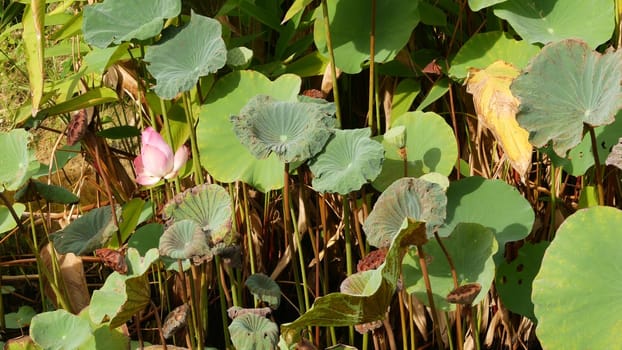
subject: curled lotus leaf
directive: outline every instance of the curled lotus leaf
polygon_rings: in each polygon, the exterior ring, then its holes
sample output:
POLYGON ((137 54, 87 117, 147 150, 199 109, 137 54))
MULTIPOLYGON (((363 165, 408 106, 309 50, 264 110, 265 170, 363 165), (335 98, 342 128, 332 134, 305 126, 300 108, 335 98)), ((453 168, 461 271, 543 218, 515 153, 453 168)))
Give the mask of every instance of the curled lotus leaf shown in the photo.
POLYGON ((355 129, 353 130, 334 130, 335 134, 329 141, 323 151, 316 156, 309 165, 314 177, 312 184, 317 191, 324 192, 336 192, 343 195, 359 189, 366 183, 373 180, 381 173, 384 156, 384 149, 381 143, 370 139, 371 131, 367 129, 355 129))
POLYGON ((271 350, 276 349, 279 338, 279 330, 277 325, 273 322, 265 317, 260 316, 250 313, 248 313, 234 319, 228 327, 231 335, 231 340, 236 349, 242 349, 271 350))
POLYGON ((221 186, 214 184, 205 184, 196 186, 177 195, 164 207, 164 217, 177 221, 188 219, 194 221, 201 228, 210 247, 218 246, 227 246, 232 243, 231 230, 231 204, 230 197, 226 190, 221 186))
POLYGON ((426 222, 426 229, 428 238, 432 235, 434 230, 444 222, 446 214, 447 196, 440 185, 417 178, 401 178, 389 186, 379 197, 372 211, 363 226, 369 244, 378 247, 385 247, 389 245, 393 238, 400 230, 405 218, 426 222))
POLYGON ((174 259, 188 259, 197 256, 203 256, 209 252, 207 245, 205 236, 202 229, 195 221, 189 220, 182 220, 174 223, 168 228, 164 232, 160 239, 159 247, 160 255, 168 256, 174 259))
POLYGON ((246 146, 257 159, 264 159, 274 153, 283 163, 290 163, 294 161, 304 161, 312 157, 321 151, 331 135, 335 122, 334 115, 334 108, 332 104, 308 102, 296 102, 278 101, 269 96, 263 95, 257 95, 249 101, 239 114, 231 117, 234 131, 240 142, 246 146))
POLYGON ((268 303, 269 306, 274 310, 278 308, 280 303, 281 290, 277 283, 272 279, 265 275, 260 273, 256 273, 248 277, 245 283, 247 287, 254 296, 263 301, 268 303))

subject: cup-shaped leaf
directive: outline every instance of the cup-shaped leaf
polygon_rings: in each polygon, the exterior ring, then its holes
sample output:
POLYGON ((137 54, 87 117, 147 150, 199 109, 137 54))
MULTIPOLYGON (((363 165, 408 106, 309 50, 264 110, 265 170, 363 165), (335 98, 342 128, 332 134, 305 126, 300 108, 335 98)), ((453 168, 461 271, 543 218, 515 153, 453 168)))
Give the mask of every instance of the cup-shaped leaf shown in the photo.
POLYGON ((316 156, 309 164, 311 170, 315 177, 312 182, 314 189, 320 192, 338 193, 344 195, 359 189, 366 183, 375 179, 380 173, 384 156, 384 149, 379 142, 370 139, 371 131, 367 129, 341 130, 336 129, 334 135, 329 141, 323 151, 316 156))
POLYGON ((533 283, 532 299, 534 304, 535 315, 538 321, 537 335, 544 349, 602 349, 616 347, 620 344, 618 333, 614 331, 620 324, 622 290, 619 285, 622 280, 622 264, 620 260, 620 227, 622 227, 622 211, 611 207, 594 207, 578 211, 566 219, 559 228, 555 238, 545 252, 541 267, 533 283))
POLYGON ((192 220, 183 220, 174 222, 171 226, 166 229, 160 239, 159 248, 160 254, 175 259, 188 259, 197 256, 202 256, 209 253, 209 249, 206 241, 206 237, 198 223, 192 220))
POLYGON ((105 48, 111 43, 120 44, 124 41, 129 41, 133 39, 143 40, 156 36, 163 29, 164 19, 178 16, 181 11, 181 0, 135 0, 131 1, 119 0, 107 0, 104 2, 84 7, 83 22, 83 30, 85 39, 89 44, 101 48, 105 48))
POLYGON ((280 288, 276 282, 269 277, 265 275, 260 273, 256 273, 248 277, 245 284, 249 290, 254 296, 260 300, 266 302, 274 310, 278 309, 280 302, 281 292, 280 288))
POLYGON ((33 150, 28 147, 29 141, 29 135, 27 131, 23 129, 15 129, 9 132, 4 132, 0 133, 0 149, 3 149, 0 153, 0 191, 15 191, 20 187, 32 176, 36 173, 40 165, 36 158, 33 150))
MULTIPOLYGON (((471 283, 477 283, 483 288, 473 302, 477 303, 483 299, 491 285, 495 272, 495 265, 492 257, 497 251, 498 247, 492 231, 481 225, 469 223, 462 223, 457 226, 450 237, 443 239, 443 243, 452 259, 457 272, 459 285, 471 283)), ((453 310, 456 306, 449 303, 446 296, 455 289, 450 267, 442 249, 436 240, 431 240, 424 246, 428 273, 430 278, 434 300, 436 307, 445 310, 453 310)), ((412 249, 405 257, 403 261, 403 267, 404 284, 408 292, 412 294, 428 306, 428 299, 419 261, 416 250, 412 249)))
POLYGON ((273 322, 265 317, 260 316, 250 313, 243 315, 235 318, 228 327, 231 335, 231 340, 236 349, 276 350, 279 338, 279 330, 277 325, 273 322))
POLYGON ((583 135, 584 123, 593 127, 612 123, 617 112, 622 106, 622 50, 603 54, 591 50, 586 43, 575 39, 569 39, 547 45, 541 51, 530 63, 526 69, 515 79, 511 86, 512 94, 520 100, 519 112, 517 118, 519 125, 529 131, 529 142, 538 147, 542 147, 551 140, 554 151, 563 158, 569 149, 580 143, 583 135))
MULTIPOLYGON (((78 255, 86 254, 104 246, 109 240, 117 229, 113 219, 110 205, 109 206, 93 209, 70 224, 63 229, 50 235, 50 237, 54 243, 56 250, 62 254, 71 253, 78 255)), ((120 214, 120 207, 117 207, 117 218, 120 214)))
POLYGON ((89 321, 78 316, 72 314, 65 310, 61 309, 54 311, 41 313, 32 318, 30 330, 30 335, 35 342, 42 348, 46 350, 79 349, 86 349, 88 344, 95 345, 91 327, 89 321))
POLYGON ((267 95, 257 95, 249 101, 239 114, 231 117, 235 133, 241 143, 245 145, 254 156, 259 159, 264 159, 274 153, 283 163, 290 163, 294 161, 304 161, 312 157, 322 150, 331 135, 335 120, 333 116, 334 112, 334 105, 325 103, 278 101, 267 95))
POLYGON ((221 24, 216 20, 192 12, 189 24, 173 33, 170 37, 166 33, 160 43, 148 48, 145 57, 145 61, 150 63, 147 67, 148 71, 157 79, 157 85, 153 88, 157 95, 165 99, 172 99, 179 93, 192 89, 196 84, 199 77, 214 73, 225 65, 227 54, 227 50, 221 35, 221 24))
POLYGON ((440 185, 422 179, 412 178, 401 178, 388 187, 379 197, 372 211, 363 226, 369 244, 378 247, 387 247, 400 230, 406 218, 426 222, 427 235, 431 236, 434 230, 445 221, 447 198, 440 185))
POLYGON ((232 244, 231 229, 231 203, 230 196, 224 188, 215 184, 205 184, 197 186, 185 191, 177 196, 165 206, 164 212, 167 217, 176 221, 185 220, 192 220, 198 225, 204 234, 204 240, 210 248, 223 244, 227 246, 232 244))

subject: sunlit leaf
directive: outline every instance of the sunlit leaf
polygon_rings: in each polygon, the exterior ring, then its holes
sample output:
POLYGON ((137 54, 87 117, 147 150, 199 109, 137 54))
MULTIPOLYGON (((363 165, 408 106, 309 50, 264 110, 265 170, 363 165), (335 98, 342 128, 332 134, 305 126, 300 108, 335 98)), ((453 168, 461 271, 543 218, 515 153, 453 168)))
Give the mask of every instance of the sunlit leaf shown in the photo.
POLYGON ((531 165, 532 147, 528 139, 529 135, 527 131, 519 126, 515 116, 518 110, 518 101, 512 94, 510 90, 510 84, 519 74, 518 70, 513 66, 503 61, 497 61, 483 70, 472 68, 466 82, 467 86, 467 91, 473 95, 473 99, 479 122, 489 129, 500 144, 512 166, 523 178, 531 165))
POLYGON ((71 98, 39 111, 37 118, 42 118, 48 116, 66 113, 83 109, 107 103, 115 102, 118 100, 118 96, 114 90, 106 87, 97 87, 89 90, 83 94, 71 98))
POLYGON ((571 38, 545 46, 524 71, 514 81, 511 86, 512 94, 520 100, 520 108, 517 119, 521 127, 530 131, 529 140, 534 146, 541 147, 551 140, 553 148, 558 155, 564 157, 567 151, 582 140, 584 123, 593 127, 613 123, 615 115, 622 106, 622 58, 622 51, 601 54, 592 50, 583 42, 571 38))
POLYGON ((231 335, 231 343, 238 349, 275 350, 279 339, 279 330, 277 325, 272 321, 264 317, 249 313, 236 318, 232 322, 228 327, 231 335))
POLYGON ((105 48, 111 43, 120 44, 124 41, 129 41, 133 39, 144 40, 159 34, 163 27, 164 19, 178 16, 181 11, 181 0, 134 0, 130 1, 120 0, 107 0, 102 3, 86 6, 83 11, 83 31, 85 39, 89 44, 101 48, 105 48))
POLYGON ((27 131, 23 129, 15 129, 8 132, 0 132, 0 148, 3 152, 0 152, 0 191, 14 191, 21 187, 28 179, 36 173, 39 168, 39 163, 36 158, 34 152, 29 146, 29 135, 27 131))
POLYGON ((192 220, 181 220, 175 222, 169 227, 164 232, 160 239, 159 247, 161 255, 167 256, 176 259, 188 259, 197 256, 202 256, 209 253, 209 249, 206 241, 206 237, 198 223, 192 220))
MULTIPOLYGON (((3 205, 0 205, 0 234, 11 230, 17 226, 14 218, 7 207, 3 205)), ((12 205, 15 212, 18 218, 20 218, 22 214, 25 210, 25 205, 21 203, 16 203, 12 205)))
POLYGON ((65 310, 61 309, 54 311, 41 313, 32 318, 30 330, 30 335, 37 344, 46 350, 81 349, 86 349, 87 344, 95 345, 89 321, 72 314, 65 310))
POLYGON ((472 11, 478 11, 484 8, 489 7, 498 3, 501 3, 507 0, 468 0, 469 7, 470 7, 472 11))
POLYGON ((378 142, 370 139, 371 129, 351 129, 349 130, 334 130, 334 135, 325 146, 324 150, 311 160, 309 166, 314 176, 312 183, 314 190, 322 192, 338 193, 344 195, 360 189, 363 185, 373 180, 380 174, 384 157, 384 147, 378 142))
POLYGON ((29 6, 26 6, 23 15, 23 29, 22 37, 25 49, 26 64, 28 72, 28 78, 30 85, 30 89, 32 112, 33 117, 38 112, 43 94, 44 70, 44 51, 45 43, 44 22, 46 5, 44 0, 31 0, 29 6))
POLYGON ((150 64, 146 68, 156 78, 157 84, 153 89, 159 96, 165 99, 172 99, 179 93, 192 89, 197 83, 199 78, 215 72, 226 64, 227 50, 221 35, 221 24, 217 20, 196 14, 192 12, 189 24, 182 28, 170 34, 166 32, 159 43, 147 48, 144 60, 150 64))
POLYGON ((590 47, 594 48, 610 39, 615 26, 614 21, 615 16, 614 3, 608 0, 594 0, 587 2, 583 0, 508 0, 494 6, 494 15, 508 21, 512 27, 522 38, 531 43, 539 42, 544 44, 570 38, 576 38, 586 41, 590 47))

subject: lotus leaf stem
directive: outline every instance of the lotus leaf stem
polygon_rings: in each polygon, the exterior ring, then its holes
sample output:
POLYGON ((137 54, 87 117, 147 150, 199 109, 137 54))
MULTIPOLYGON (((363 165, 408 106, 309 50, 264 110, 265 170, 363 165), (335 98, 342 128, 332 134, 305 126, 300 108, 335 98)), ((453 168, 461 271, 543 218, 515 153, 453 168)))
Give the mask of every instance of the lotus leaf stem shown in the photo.
POLYGON ((341 122, 342 118, 341 117, 339 92, 338 87, 336 68, 333 48, 331 34, 330 30, 328 9, 327 4, 327 0, 322 0, 322 7, 326 37, 326 43, 329 55, 331 68, 331 74, 333 85, 333 96, 336 110, 337 128, 341 128, 342 124, 341 122))
POLYGON ((190 129, 190 135, 192 155, 193 164, 196 181, 197 185, 202 185, 204 182, 197 141, 196 136, 196 128, 193 116, 192 110, 190 93, 187 91, 183 93, 183 102, 188 125, 190 129))
POLYGON ((598 147, 594 127, 588 126, 591 142, 592 152, 594 160, 595 178, 598 194, 598 202, 601 207, 605 204, 604 197, 604 193, 602 171, 601 164, 598 152, 598 147))

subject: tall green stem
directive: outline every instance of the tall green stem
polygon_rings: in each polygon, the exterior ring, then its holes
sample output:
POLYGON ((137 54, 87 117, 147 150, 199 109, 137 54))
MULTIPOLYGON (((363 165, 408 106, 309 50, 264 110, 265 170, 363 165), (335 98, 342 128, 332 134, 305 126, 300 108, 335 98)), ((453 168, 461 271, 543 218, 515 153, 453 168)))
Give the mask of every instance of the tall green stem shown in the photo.
POLYGON ((289 163, 284 163, 284 177, 283 198, 282 209, 283 207, 284 227, 284 231, 286 246, 291 252, 291 257, 292 267, 299 308, 301 314, 306 311, 303 294, 300 284, 300 278, 298 268, 298 264, 295 250, 298 248, 293 242, 291 242, 293 235, 291 232, 292 225, 290 207, 289 174, 289 163))
POLYGON ((324 20, 324 24, 326 36, 326 44, 328 49, 331 67, 331 73, 333 84, 333 95, 336 109, 337 127, 341 129, 342 123, 342 118, 341 118, 339 93, 337 79, 338 79, 337 75, 334 55, 331 35, 330 28, 329 16, 328 11, 327 0, 322 0, 322 8, 324 20))
POLYGON ((595 164, 594 163, 595 173, 595 179, 597 187, 599 205, 603 206, 605 202, 604 199, 604 195, 603 180, 602 173, 601 164, 598 153, 598 147, 596 137, 593 126, 588 126, 589 131, 591 140, 592 151, 595 164))
POLYGON ((374 122, 374 109, 375 93, 374 93, 376 84, 375 83, 375 37, 376 15, 376 0, 372 0, 371 5, 371 22, 370 45, 370 65, 369 76, 368 117, 368 123, 372 131, 372 135, 375 135, 380 126, 374 122))
POLYGON ((204 183, 200 158, 196 136, 196 131, 195 124, 193 116, 192 109, 190 102, 190 93, 187 91, 183 93, 183 100, 185 112, 187 120, 190 130, 190 134, 192 155, 195 178, 195 182, 199 185, 204 183))

